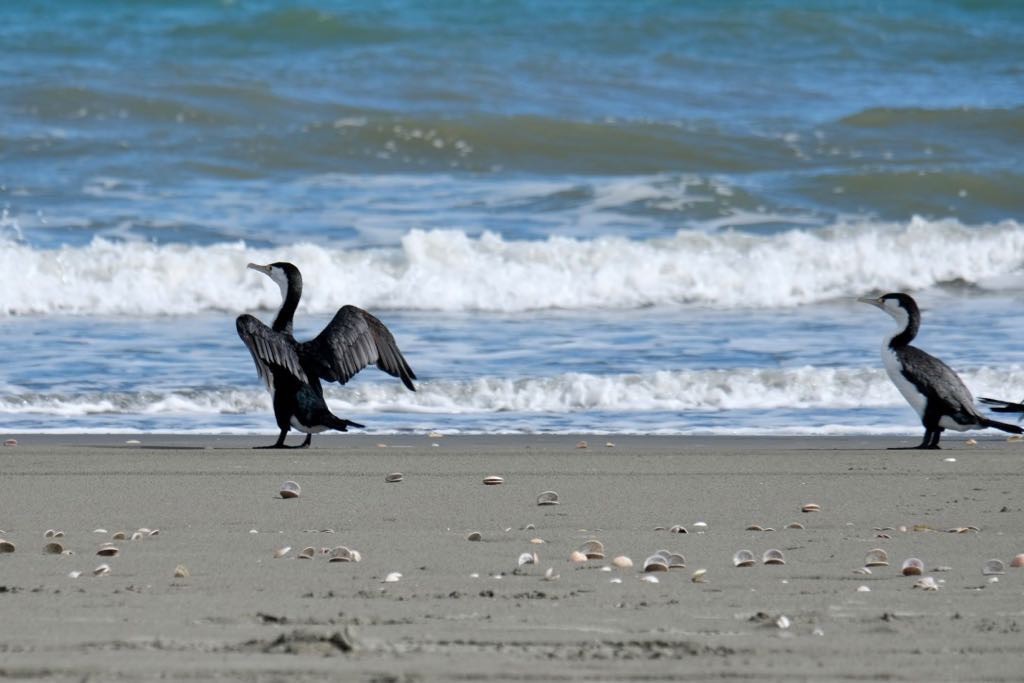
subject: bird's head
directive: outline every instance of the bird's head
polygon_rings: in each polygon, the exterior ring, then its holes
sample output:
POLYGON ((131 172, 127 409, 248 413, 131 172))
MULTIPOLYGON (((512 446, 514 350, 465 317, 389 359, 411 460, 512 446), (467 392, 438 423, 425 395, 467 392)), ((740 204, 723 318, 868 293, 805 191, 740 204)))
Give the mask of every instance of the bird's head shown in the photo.
POLYGON ((913 319, 919 318, 919 309, 914 299, 909 295, 902 293, 889 293, 877 298, 865 297, 858 298, 857 301, 878 307, 894 318, 903 328, 913 319))
POLYGON ((266 265, 262 265, 250 263, 246 267, 265 274, 280 286, 283 299, 287 297, 289 290, 297 293, 301 293, 302 285, 302 278, 300 272, 297 267, 290 263, 286 262, 276 262, 266 265))

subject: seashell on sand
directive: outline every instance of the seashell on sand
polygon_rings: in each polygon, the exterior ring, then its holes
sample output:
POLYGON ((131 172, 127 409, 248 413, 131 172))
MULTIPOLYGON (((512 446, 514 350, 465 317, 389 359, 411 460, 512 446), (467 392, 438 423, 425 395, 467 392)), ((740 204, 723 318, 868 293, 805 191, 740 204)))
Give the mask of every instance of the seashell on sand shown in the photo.
POLYGON ((862 592, 866 593, 871 591, 870 587, 866 585, 860 585, 857 589, 856 588, 857 592, 862 592))
POLYGON ((1013 442, 1020 441, 1024 440, 1024 436, 1016 434, 1015 435, 1011 435, 1005 439, 1009 442, 1013 442))
POLYGON ((588 448, 588 444, 586 440, 581 440, 576 444, 576 448, 580 449, 584 449, 588 448))
POLYGON ((969 446, 977 445, 977 441, 973 438, 970 438, 964 441, 965 445, 971 445, 969 446))
POLYGON ((64 532, 59 530, 49 529, 44 532, 44 538, 61 538, 64 536, 64 532))
POLYGON ((483 478, 483 484, 489 486, 500 485, 504 483, 503 477, 495 475, 491 475, 483 478))
POLYGON ((605 445, 605 447, 610 448, 614 448, 615 446, 616 445, 612 442, 606 442, 605 445))
POLYGON ((617 568, 622 569, 627 569, 633 567, 633 561, 628 556, 620 555, 615 557, 611 560, 611 564, 617 568))
POLYGON ((385 482, 390 483, 396 483, 400 482, 404 480, 404 475, 400 472, 394 472, 386 475, 385 478, 385 482))
POLYGON ((659 583, 659 579, 655 576, 651 575, 645 575, 641 577, 641 580, 648 583, 653 583, 655 584, 659 583))
POLYGON ((74 579, 76 579, 80 577, 82 573, 81 571, 76 570, 74 571, 69 572, 68 577, 74 579))
POLYGON ((291 546, 283 546, 274 550, 272 554, 275 559, 278 559, 286 556, 291 550, 291 546))
POLYGON ((517 562, 518 566, 522 566, 528 564, 538 564, 539 558, 536 552, 528 553, 530 552, 525 552, 520 554, 517 562))
POLYGON ((444 434, 440 432, 436 431, 430 431, 427 435, 429 439, 430 438, 434 439, 443 438, 444 434))
POLYGON ((471 532, 467 535, 467 540, 473 542, 478 542, 482 540, 482 533, 475 531, 471 532))
POLYGON ((733 562, 735 567, 748 567, 753 566, 757 563, 754 555, 750 550, 742 549, 736 552, 733 557, 733 562))
POLYGON ((623 580, 619 577, 615 577, 611 579, 610 579, 609 583, 614 584, 621 584, 623 580))
POLYGON ((581 552, 590 560, 599 560, 604 559, 605 555, 603 543, 596 539, 590 539, 583 544, 577 549, 581 552))
POLYGON ((918 588, 927 591, 936 591, 939 589, 939 585, 932 576, 924 576, 916 581, 913 586, 913 588, 918 588))
POLYGON ((158 529, 154 529, 148 530, 149 529, 145 530, 147 536, 150 537, 156 536, 160 535, 160 530, 158 529))
POLYGON ((883 549, 879 548, 875 548, 868 551, 865 557, 864 564, 865 567, 871 567, 888 566, 889 564, 888 553, 883 549))
POLYGON ((128 537, 126 531, 119 531, 112 534, 112 540, 126 540, 128 537))
POLYGON ((691 582, 696 583, 705 583, 708 581, 706 576, 707 570, 702 568, 695 570, 691 577, 691 582))
POLYGON ((801 511, 805 513, 815 512, 819 512, 821 509, 820 505, 815 503, 806 503, 801 507, 801 511))
POLYGON ((871 575, 872 573, 871 569, 865 566, 865 567, 854 569, 852 573, 863 575, 871 575))
POLYGON ((107 564, 99 564, 93 571, 93 576, 103 576, 109 574, 111 570, 110 566, 107 564))
POLYGON ((531 538, 529 542, 530 543, 536 545, 544 544, 545 543, 544 539, 538 538, 531 538))
POLYGON ((985 562, 982 571, 983 575, 990 576, 1005 574, 1005 565, 1002 560, 996 559, 990 559, 985 562))
POLYGON ((670 553, 666 559, 669 569, 686 568, 686 561, 684 555, 677 553, 670 553))
POLYGON ((382 581, 384 583, 393 583, 397 582, 401 579, 403 575, 399 572, 389 572, 382 581))
POLYGON ((922 561, 917 558, 909 558, 902 563, 901 570, 902 574, 906 576, 917 575, 921 575, 923 572, 924 566, 922 561))
POLYGON ((784 615, 780 615, 774 622, 777 628, 785 630, 791 626, 791 621, 788 617, 784 615))
POLYGON ((761 525, 753 524, 748 526, 744 529, 747 531, 754 531, 759 532, 764 531, 764 529, 761 525))
POLYGON ((794 522, 787 524, 786 529, 801 530, 805 529, 804 525, 798 522, 794 522))
POLYGON ((359 562, 361 559, 361 555, 356 551, 344 546, 338 546, 329 551, 329 562, 359 562))
POLYGON ((670 533, 684 534, 688 533, 687 529, 681 525, 675 525, 669 528, 670 533))
POLYGON ((705 522, 701 521, 696 521, 692 526, 696 529, 698 529, 702 531, 707 529, 709 525, 705 522))
POLYGON ((289 480, 284 482, 279 489, 279 494, 282 499, 287 499, 298 498, 301 494, 301 487, 297 482, 289 480))
POLYGON ((766 565, 784 565, 785 563, 784 557, 782 551, 777 549, 768 549, 763 553, 762 562, 766 565))
POLYGON ((130 537, 130 540, 133 541, 141 540, 146 537, 145 536, 145 535, 138 531, 135 532, 134 531, 130 537))
POLYGON ((1011 561, 1010 566, 1014 568, 1019 568, 1024 567, 1024 553, 1015 555, 1011 561))
POLYGON ((553 567, 549 567, 545 572, 543 580, 548 581, 554 581, 559 579, 560 575, 555 573, 553 567))
POLYGON ((174 573, 174 578, 186 578, 190 576, 190 572, 185 565, 180 564, 175 567, 174 573))
POLYGON ((49 542, 44 547, 44 553, 49 554, 62 554, 65 550, 62 544, 58 542, 49 542))
POLYGON ((309 546, 304 548, 298 553, 297 558, 300 559, 312 559, 316 554, 316 547, 309 546))
POLYGON ((106 543, 101 545, 96 554, 99 556, 111 557, 115 557, 119 555, 119 550, 116 546, 111 543, 106 543))
POLYGON ((541 506, 554 505, 559 505, 560 503, 558 494, 554 491, 545 491, 537 496, 537 505, 541 506))
POLYGON ((580 563, 586 562, 588 558, 587 558, 586 554, 578 550, 575 550, 570 553, 569 562, 580 563))
POLYGON ((15 545, 11 542, 5 539, 0 539, 0 554, 5 553, 11 553, 15 552, 15 545))
POLYGON ((13 439, 6 439, 4 442, 4 446, 7 447, 13 447, 18 445, 18 444, 17 440, 12 438, 13 439))
POLYGON ((646 573, 655 572, 668 572, 669 566, 666 558, 658 553, 645 559, 643 565, 642 571, 646 573))

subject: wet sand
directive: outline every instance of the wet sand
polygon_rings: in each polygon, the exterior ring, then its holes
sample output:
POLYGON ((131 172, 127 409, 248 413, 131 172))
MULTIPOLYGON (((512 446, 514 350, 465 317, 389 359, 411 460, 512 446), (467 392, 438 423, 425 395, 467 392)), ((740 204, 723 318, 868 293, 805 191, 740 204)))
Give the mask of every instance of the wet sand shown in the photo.
POLYGON ((81 436, 17 436, 18 446, 0 448, 0 530, 18 549, 0 559, 0 676, 82 681, 86 679, 399 680, 1020 680, 1024 640, 1024 570, 1010 568, 993 583, 981 571, 984 560, 1024 553, 1024 443, 979 433, 977 446, 951 436, 942 452, 888 451, 886 445, 914 445, 918 438, 522 437, 331 436, 315 438, 312 450, 255 452, 248 447, 273 437, 81 436), (602 571, 607 562, 569 563, 569 553, 591 537, 603 541, 609 558, 624 553, 638 564, 660 548, 685 554, 687 568, 658 574, 658 584, 643 582, 637 569, 602 571), (786 565, 733 568, 731 557, 738 548, 783 550, 786 565), (329 548, 339 544, 361 551, 359 564, 295 559, 302 547, 329 548), (924 592, 898 570, 903 558, 920 557, 941 589, 924 592), (113 532, 157 527, 159 535, 119 542, 119 557, 97 558, 95 551, 113 532), (854 573, 874 546, 887 549, 892 565, 867 575, 854 573), (62 529, 73 555, 44 555, 46 529, 62 529), (302 484, 300 499, 279 499, 278 487, 289 478, 302 484), (537 507, 536 496, 549 488, 560 493, 561 505, 537 507), (521 552, 538 552, 540 564, 516 566, 521 552), (483 486, 486 474, 505 477, 501 486, 483 486), (92 569, 106 561, 111 574, 93 578, 92 569), (393 470, 405 473, 402 483, 384 483, 393 470), (690 582, 699 568, 706 569, 707 583, 690 582), (184 564, 192 575, 175 579, 175 566, 184 564), (820 503, 821 512, 801 513, 807 502, 820 503), (381 582, 390 571, 403 574, 398 583, 381 582), (949 534, 945 529, 968 526, 980 530, 949 534), (293 549, 279 560, 272 553, 284 545, 293 549), (746 531, 754 523, 777 531, 746 531), (543 580, 548 567, 561 578, 543 580))

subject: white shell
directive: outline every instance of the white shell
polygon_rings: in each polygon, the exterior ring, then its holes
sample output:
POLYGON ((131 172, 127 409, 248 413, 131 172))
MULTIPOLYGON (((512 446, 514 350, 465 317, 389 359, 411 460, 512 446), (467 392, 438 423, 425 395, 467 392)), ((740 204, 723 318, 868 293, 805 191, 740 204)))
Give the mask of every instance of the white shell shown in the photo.
POLYGON ((665 557, 659 554, 650 556, 644 560, 642 571, 646 573, 655 572, 667 572, 669 568, 668 562, 665 557))
POLYGON ((297 498, 301 495, 301 487, 297 482, 289 480, 282 484, 279 490, 280 497, 284 499, 297 498))
POLYGON ((1002 560, 996 559, 990 559, 985 562, 982 571, 983 575, 989 576, 1005 574, 1005 565, 1002 560))
POLYGON ((400 482, 404 480, 404 475, 400 472, 394 472, 386 475, 385 480, 388 483, 396 483, 400 482))
POLYGON ((401 579, 403 575, 399 572, 392 572, 387 574, 383 580, 384 583, 392 583, 397 582, 401 579))
POLYGON ((108 564, 99 564, 93 571, 93 576, 102 576, 110 573, 111 569, 108 564))
POLYGON ((659 583, 659 579, 655 576, 647 574, 641 577, 641 580, 648 583, 659 583))
POLYGON ((595 538, 587 541, 578 548, 579 552, 583 553, 588 560, 597 560, 604 559, 605 556, 603 543, 595 538))
POLYGON ((667 530, 671 533, 688 534, 687 530, 684 526, 680 525, 675 525, 671 527, 667 530))
POLYGON ((338 546, 329 551, 329 562, 359 562, 361 559, 361 555, 356 551, 344 546, 338 546))
POLYGON ((805 513, 813 512, 817 512, 821 510, 820 504, 812 503, 806 503, 801 507, 801 511, 805 513))
POLYGON ((768 565, 784 565, 785 563, 784 557, 782 551, 777 549, 769 549, 764 552, 762 559, 763 564, 768 565))
POLYGON ((587 561, 587 555, 577 550, 570 552, 569 561, 576 563, 582 563, 587 561))
POLYGON ((707 570, 702 568, 695 570, 691 577, 691 582, 696 583, 703 583, 707 582, 706 575, 707 570))
POLYGON ((483 478, 483 484, 489 486, 500 485, 504 483, 503 477, 496 475, 491 475, 483 478))
POLYGON ((925 576, 916 581, 913 587, 922 589, 926 591, 936 591, 939 589, 939 585, 932 576, 925 576))
POLYGON ((536 552, 531 553, 523 552, 519 557, 517 562, 518 566, 522 566, 526 564, 537 564, 539 558, 536 552))
POLYGON ((554 573, 553 567, 549 567, 545 572, 543 580, 548 581, 554 581, 559 579, 561 575, 554 573))
POLYGON ((560 503, 558 494, 554 491, 545 491, 537 496, 537 506, 559 505, 560 503))
POLYGON ((868 551, 865 557, 864 564, 865 567, 889 566, 888 553, 883 549, 879 548, 875 548, 868 551))
POLYGON ((860 585, 862 586, 858 586, 857 591, 858 592, 869 592, 872 590, 866 585, 860 585))
POLYGON ((273 558, 278 559, 284 557, 291 551, 291 546, 284 546, 278 548, 273 551, 273 558))
POLYGON ((312 559, 316 554, 316 547, 309 546, 304 548, 298 553, 297 558, 300 559, 312 559))
POLYGON ((190 576, 190 573, 188 569, 185 565, 180 564, 176 566, 174 573, 174 577, 179 578, 185 578, 190 576))
POLYGON ((906 576, 915 575, 922 575, 924 566, 923 563, 919 558, 909 558, 902 563, 901 573, 906 576))
POLYGON ((620 555, 615 557, 611 560, 611 564, 620 569, 625 569, 633 567, 633 561, 628 556, 620 555))
POLYGON ((734 553, 733 560, 734 566, 739 567, 747 567, 754 566, 756 562, 754 554, 750 550, 742 549, 734 553))

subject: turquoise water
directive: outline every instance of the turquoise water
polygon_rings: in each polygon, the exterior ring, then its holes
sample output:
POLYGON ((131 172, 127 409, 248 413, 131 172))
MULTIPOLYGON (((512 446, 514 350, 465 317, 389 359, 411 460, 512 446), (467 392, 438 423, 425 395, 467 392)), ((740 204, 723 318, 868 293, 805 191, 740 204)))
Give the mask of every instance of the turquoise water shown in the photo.
POLYGON ((424 386, 410 396, 370 371, 329 397, 338 411, 383 431, 442 427, 478 431, 916 431, 915 418, 881 373, 876 347, 891 323, 850 299, 872 291, 912 290, 927 310, 921 344, 963 371, 977 393, 1024 393, 1017 312, 1024 287, 1024 4, 1013 2, 796 3, 518 2, 463 3, 147 2, 25 2, 6 7, 0 32, 0 265, 7 274, 0 300, 0 429, 273 431, 269 403, 233 330, 233 317, 244 310, 270 317, 277 289, 244 267, 247 261, 293 260, 307 275, 307 301, 299 313, 311 334, 344 302, 371 308, 391 325, 424 386), (23 358, 22 348, 52 339, 63 339, 23 358))

